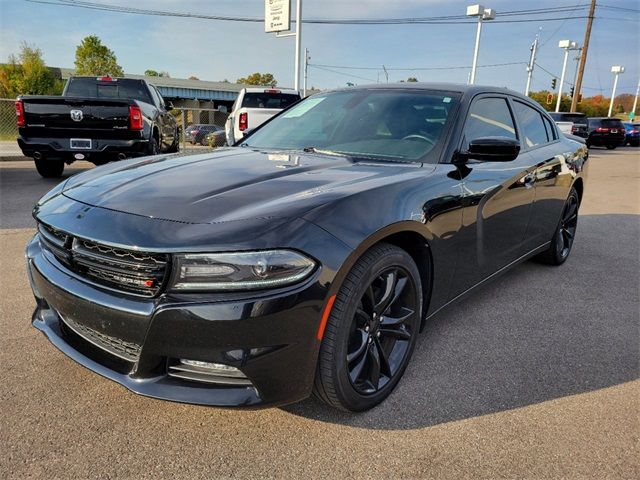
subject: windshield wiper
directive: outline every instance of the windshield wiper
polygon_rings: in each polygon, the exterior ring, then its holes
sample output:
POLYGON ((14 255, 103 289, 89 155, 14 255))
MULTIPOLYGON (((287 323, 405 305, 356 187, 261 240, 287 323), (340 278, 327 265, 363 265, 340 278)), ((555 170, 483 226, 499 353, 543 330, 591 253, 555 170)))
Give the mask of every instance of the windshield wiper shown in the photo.
POLYGON ((330 150, 326 150, 317 148, 312 146, 310 146, 302 148, 302 151, 306 153, 313 153, 329 155, 335 156, 350 157, 350 156, 344 153, 330 150))

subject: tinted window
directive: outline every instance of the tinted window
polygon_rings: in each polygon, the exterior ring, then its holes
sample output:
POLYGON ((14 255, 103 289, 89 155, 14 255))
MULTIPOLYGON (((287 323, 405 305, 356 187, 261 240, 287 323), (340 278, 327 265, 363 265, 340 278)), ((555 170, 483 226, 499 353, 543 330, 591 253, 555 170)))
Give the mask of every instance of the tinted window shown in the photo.
POLYGON ((447 123, 457 106, 459 95, 436 91, 417 90, 413 91, 373 89, 363 90, 343 91, 314 95, 305 99, 260 128, 248 138, 244 145, 261 148, 300 150, 310 146, 320 150, 326 150, 358 158, 377 158, 402 161, 437 161, 436 153, 442 144, 447 123))
POLYGON ((114 79, 110 81, 101 81, 94 78, 81 78, 71 78, 68 83, 65 94, 68 97, 113 98, 124 99, 136 99, 147 103, 151 103, 151 98, 144 82, 140 80, 126 79, 114 79))
POLYGON ((274 93, 262 92, 255 93, 246 93, 243 100, 242 107, 249 108, 261 108, 284 109, 300 99, 299 95, 291 94, 274 93))
POLYGON ((623 128, 623 125, 620 119, 602 119, 600 122, 603 127, 614 128, 623 128))
POLYGON ((515 113, 521 129, 521 135, 527 147, 532 147, 538 145, 543 144, 548 142, 547 131, 543 122, 543 117, 539 111, 529 106, 517 101, 514 102, 515 113))
POLYGON ((543 121, 544 121, 547 132, 547 136, 549 141, 552 141, 558 138, 557 137, 556 131, 550 120, 543 116, 543 121))
POLYGON ((562 121, 569 121, 578 124, 586 125, 587 123, 587 118, 584 114, 564 113, 566 114, 561 114, 561 117, 562 121))
POLYGON ((482 98, 473 102, 465 127, 465 139, 467 143, 477 138, 498 136, 516 139, 515 128, 512 116, 506 100, 502 98, 482 98))

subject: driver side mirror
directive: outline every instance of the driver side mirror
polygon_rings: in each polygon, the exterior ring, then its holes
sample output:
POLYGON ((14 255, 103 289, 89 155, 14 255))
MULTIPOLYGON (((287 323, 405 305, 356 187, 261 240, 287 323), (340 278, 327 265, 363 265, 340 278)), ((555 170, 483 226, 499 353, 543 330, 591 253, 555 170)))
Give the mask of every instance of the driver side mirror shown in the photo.
POLYGON ((459 157, 464 160, 474 159, 481 161, 506 162, 514 160, 518 157, 520 150, 520 142, 515 139, 507 137, 501 137, 483 137, 474 139, 469 143, 468 150, 459 154, 459 157))
POLYGON ((174 109, 174 106, 171 101, 169 101, 165 103, 165 107, 166 111, 169 111, 174 109))

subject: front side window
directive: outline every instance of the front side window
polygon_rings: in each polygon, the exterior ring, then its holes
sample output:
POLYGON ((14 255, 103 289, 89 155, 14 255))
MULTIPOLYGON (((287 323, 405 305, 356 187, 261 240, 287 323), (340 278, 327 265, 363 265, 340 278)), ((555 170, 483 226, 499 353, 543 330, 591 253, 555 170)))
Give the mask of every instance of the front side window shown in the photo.
POLYGON ((521 132, 524 142, 527 147, 532 147, 543 144, 548 142, 547 132, 543 120, 542 114, 535 109, 518 101, 514 101, 514 108, 516 116, 522 132, 521 132))
POLYGON ((335 92, 311 96, 291 108, 252 134, 243 145, 251 147, 290 150, 313 148, 354 157, 377 158, 393 161, 437 161, 437 152, 444 138, 444 133, 459 101, 459 94, 439 91, 371 89, 335 92))
POLYGON ((472 105, 465 125, 464 134, 466 145, 473 140, 485 137, 504 137, 516 139, 515 125, 508 105, 505 98, 497 98, 490 97, 477 99, 472 105))

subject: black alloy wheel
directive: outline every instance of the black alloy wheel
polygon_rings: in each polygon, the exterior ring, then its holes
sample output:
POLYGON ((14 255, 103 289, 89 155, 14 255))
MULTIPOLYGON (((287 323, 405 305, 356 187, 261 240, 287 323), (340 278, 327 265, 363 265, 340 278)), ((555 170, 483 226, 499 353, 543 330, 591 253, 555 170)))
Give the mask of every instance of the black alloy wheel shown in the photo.
POLYGON ((321 349, 314 391, 323 401, 335 407, 351 411, 361 411, 369 409, 381 402, 390 394, 404 372, 414 347, 419 329, 422 310, 422 289, 419 272, 411 256, 403 250, 393 245, 379 244, 363 255, 350 272, 336 298, 327 326, 321 349))
POLYGON ((36 169, 40 175, 44 178, 57 178, 62 176, 65 167, 64 161, 60 160, 52 160, 44 158, 34 159, 35 163, 36 169))
POLYGON ((570 254, 573 246, 577 229, 579 202, 579 197, 575 188, 572 188, 564 206, 560 220, 551 242, 549 249, 541 253, 537 258, 544 263, 555 265, 560 265, 566 261, 570 254))

